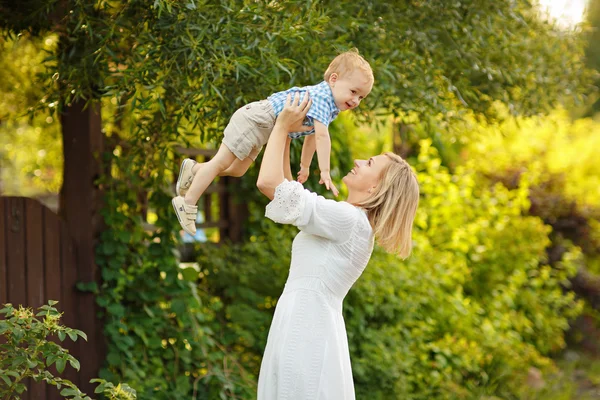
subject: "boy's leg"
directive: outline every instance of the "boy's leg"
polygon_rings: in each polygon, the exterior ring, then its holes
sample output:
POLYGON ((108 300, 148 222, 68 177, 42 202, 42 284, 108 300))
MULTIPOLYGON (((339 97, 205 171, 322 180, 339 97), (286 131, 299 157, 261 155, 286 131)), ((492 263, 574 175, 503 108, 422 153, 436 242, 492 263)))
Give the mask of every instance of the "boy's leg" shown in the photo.
POLYGON ((226 145, 222 144, 214 157, 209 161, 196 166, 196 172, 190 187, 185 195, 185 203, 192 205, 196 205, 200 197, 216 177, 224 171, 228 169, 237 158, 229 149, 226 145))
POLYGON ((225 176, 240 177, 244 175, 254 160, 250 157, 245 158, 247 159, 240 160, 236 158, 230 166, 225 170, 220 173, 219 176, 225 176))
POLYGON ((240 177, 244 175, 250 166, 256 159, 262 149, 262 145, 261 147, 254 147, 251 151, 249 155, 243 160, 236 158, 230 167, 225 170, 226 171, 221 172, 219 176, 225 176, 240 177))

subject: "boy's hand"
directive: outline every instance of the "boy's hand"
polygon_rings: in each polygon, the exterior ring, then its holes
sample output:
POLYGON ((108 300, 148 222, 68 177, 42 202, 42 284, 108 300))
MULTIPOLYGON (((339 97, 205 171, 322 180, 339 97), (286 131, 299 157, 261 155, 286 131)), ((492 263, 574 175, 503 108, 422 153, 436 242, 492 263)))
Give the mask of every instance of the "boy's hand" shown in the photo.
POLYGON ((306 182, 308 178, 309 174, 309 168, 301 165, 300 171, 298 173, 297 181, 302 184, 306 182))
POLYGON ((321 184, 325 184, 325 185, 327 189, 332 191, 333 195, 337 197, 339 193, 337 189, 333 184, 329 172, 321 172, 321 178, 319 182, 321 184))

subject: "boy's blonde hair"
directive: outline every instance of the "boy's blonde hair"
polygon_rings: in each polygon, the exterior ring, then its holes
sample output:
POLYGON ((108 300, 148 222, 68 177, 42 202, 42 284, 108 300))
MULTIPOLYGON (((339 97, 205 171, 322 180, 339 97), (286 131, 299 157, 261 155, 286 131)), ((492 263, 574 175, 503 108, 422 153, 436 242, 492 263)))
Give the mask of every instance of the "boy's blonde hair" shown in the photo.
POLYGON ((327 83, 332 73, 336 73, 341 77, 358 69, 364 72, 369 79, 373 82, 374 80, 373 72, 368 62, 361 56, 356 48, 342 53, 335 57, 330 64, 324 74, 324 79, 327 83))
POLYGON ((357 206, 366 210, 369 219, 372 225, 375 236, 379 245, 389 252, 398 254, 405 259, 410 254, 412 246, 412 228, 419 200, 419 186, 415 175, 408 163, 399 156, 393 153, 384 153, 391 161, 382 172, 382 177, 373 194, 357 206))

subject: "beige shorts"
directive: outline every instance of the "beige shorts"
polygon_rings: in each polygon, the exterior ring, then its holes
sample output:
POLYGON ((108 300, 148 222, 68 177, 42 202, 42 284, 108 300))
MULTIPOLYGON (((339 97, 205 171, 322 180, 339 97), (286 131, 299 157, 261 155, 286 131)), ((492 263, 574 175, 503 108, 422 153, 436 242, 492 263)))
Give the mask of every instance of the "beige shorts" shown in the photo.
POLYGON ((243 160, 250 156, 254 161, 262 148, 267 142, 276 121, 276 117, 272 107, 268 100, 262 100, 245 105, 236 111, 232 116, 227 126, 224 131, 224 137, 223 142, 238 159, 243 160))

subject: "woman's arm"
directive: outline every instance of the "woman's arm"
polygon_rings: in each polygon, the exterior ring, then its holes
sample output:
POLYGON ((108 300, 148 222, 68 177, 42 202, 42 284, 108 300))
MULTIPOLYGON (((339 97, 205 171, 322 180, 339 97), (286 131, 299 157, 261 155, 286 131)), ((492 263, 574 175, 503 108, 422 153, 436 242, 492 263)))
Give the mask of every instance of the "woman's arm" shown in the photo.
POLYGON ((307 94, 301 103, 298 103, 298 95, 296 92, 292 101, 291 94, 288 94, 284 108, 278 117, 267 144, 261 165, 257 182, 257 186, 260 192, 272 200, 274 196, 275 188, 285 179, 283 166, 287 137, 287 133, 291 131, 294 126, 301 124, 312 103, 307 94))
POLYGON ((291 141, 292 139, 288 136, 286 139, 285 149, 284 160, 283 169, 284 167, 284 178, 290 181, 294 180, 291 169, 290 160, 290 149, 291 141))

